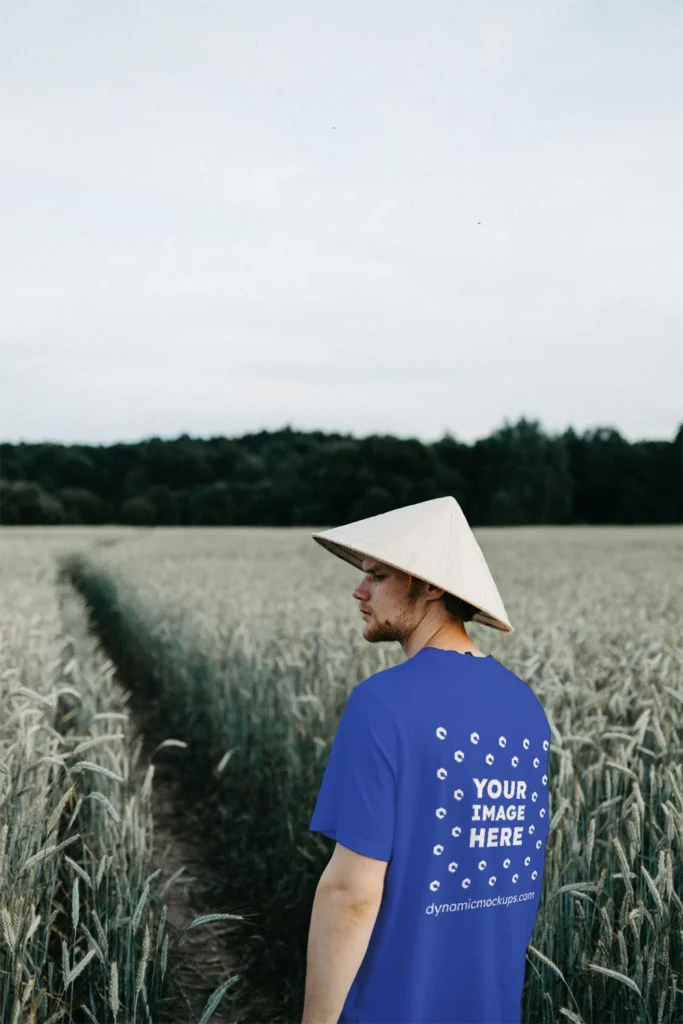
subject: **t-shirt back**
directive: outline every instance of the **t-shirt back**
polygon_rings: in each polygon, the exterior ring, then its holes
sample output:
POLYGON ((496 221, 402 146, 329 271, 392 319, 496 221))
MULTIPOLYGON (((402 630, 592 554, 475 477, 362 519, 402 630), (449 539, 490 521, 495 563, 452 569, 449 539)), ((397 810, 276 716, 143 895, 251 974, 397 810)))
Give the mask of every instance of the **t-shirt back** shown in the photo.
POLYGON ((362 681, 349 695, 335 735, 309 827, 363 855, 388 861, 382 902, 367 950, 347 997, 338 1024, 520 1024, 527 949, 533 931, 541 894, 549 822, 548 765, 551 731, 543 706, 527 684, 490 655, 485 658, 425 646, 413 656, 362 681))

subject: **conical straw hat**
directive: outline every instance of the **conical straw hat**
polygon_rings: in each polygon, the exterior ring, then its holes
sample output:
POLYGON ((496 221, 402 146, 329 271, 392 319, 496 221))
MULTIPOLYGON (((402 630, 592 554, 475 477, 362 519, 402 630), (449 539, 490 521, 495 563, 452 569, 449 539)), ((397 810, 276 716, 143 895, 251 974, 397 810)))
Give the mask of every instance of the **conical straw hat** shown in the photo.
POLYGON ((432 584, 477 607, 473 620, 501 631, 514 632, 506 613, 502 600, 482 552, 456 499, 449 495, 402 507, 348 524, 312 534, 314 540, 333 554, 360 569, 363 558, 374 558, 432 584))

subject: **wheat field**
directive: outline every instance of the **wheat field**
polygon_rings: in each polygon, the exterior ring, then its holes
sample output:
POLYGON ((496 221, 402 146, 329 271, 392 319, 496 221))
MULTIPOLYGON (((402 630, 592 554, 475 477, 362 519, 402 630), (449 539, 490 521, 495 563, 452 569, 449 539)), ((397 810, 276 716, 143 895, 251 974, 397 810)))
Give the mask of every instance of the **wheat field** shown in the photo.
MULTIPOLYGON (((0 699, 4 713, 0 725, 0 1020, 5 1024, 154 1021, 165 989, 169 945, 164 898, 151 857, 152 825, 150 806, 154 768, 138 764, 141 746, 127 707, 127 695, 114 680, 115 668, 89 632, 82 599, 72 587, 57 582, 56 557, 91 543, 88 531, 2 531, 0 550, 1 621, 0 630, 0 699)), ((128 531, 97 531, 97 544, 110 533, 119 540, 128 531)))
MULTIPOLYGON (((176 760, 206 830, 207 855, 220 864, 226 880, 216 904, 256 925, 239 937, 249 984, 274 991, 272 1022, 296 1021, 301 1004, 306 934, 314 886, 330 853, 329 842, 307 830, 329 748, 346 696, 361 679, 405 657, 397 644, 366 644, 351 593, 361 574, 313 543, 310 529, 236 528, 110 529, 4 528, 2 534, 5 617, 1 669, 3 707, 12 708, 0 731, 5 849, 2 876, 3 943, 0 958, 3 1020, 30 1018, 42 1023, 58 1012, 57 995, 35 1000, 39 984, 59 992, 60 1005, 111 989, 112 964, 117 963, 121 1021, 147 1020, 145 1007, 162 998, 163 924, 154 875, 143 837, 153 779, 140 768, 138 788, 124 787, 111 776, 132 779, 136 745, 127 738, 112 663, 150 712, 149 728, 156 740, 173 739, 166 755, 176 760), (91 631, 106 636, 111 660, 69 638, 68 603, 78 600, 89 608, 91 631), (89 843, 58 848, 57 809, 72 786, 66 808, 83 819, 89 843), (51 844, 53 854, 21 870, 51 844), (32 796, 21 792, 31 776, 32 796)), ((477 644, 526 681, 544 704, 552 729, 549 778, 551 819, 542 897, 528 958, 524 1021, 673 1023, 683 1020, 683 615, 683 550, 678 527, 521 527, 475 530, 516 632, 507 636, 472 622, 467 629, 477 644)))

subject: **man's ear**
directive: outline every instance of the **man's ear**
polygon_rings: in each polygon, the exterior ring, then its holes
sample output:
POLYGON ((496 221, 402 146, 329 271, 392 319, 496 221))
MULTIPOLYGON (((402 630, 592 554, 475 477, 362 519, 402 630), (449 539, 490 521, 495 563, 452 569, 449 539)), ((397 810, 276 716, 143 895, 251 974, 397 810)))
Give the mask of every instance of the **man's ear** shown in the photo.
POLYGON ((439 588, 432 584, 427 584, 427 586, 423 596, 428 600, 438 600, 445 594, 445 590, 443 588, 439 588))

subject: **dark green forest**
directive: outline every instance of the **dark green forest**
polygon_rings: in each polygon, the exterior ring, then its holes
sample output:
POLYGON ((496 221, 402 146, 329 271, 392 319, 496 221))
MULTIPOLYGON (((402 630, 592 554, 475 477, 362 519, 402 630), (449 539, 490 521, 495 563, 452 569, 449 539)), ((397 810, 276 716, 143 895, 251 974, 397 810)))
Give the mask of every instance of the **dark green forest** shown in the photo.
POLYGON ((341 524, 435 497, 452 494, 461 505, 471 525, 572 524, 672 524, 683 520, 683 422, 673 440, 628 442, 614 428, 596 428, 579 435, 571 428, 558 435, 545 434, 536 422, 522 418, 471 444, 459 443, 449 432, 433 444, 381 434, 358 438, 345 434, 295 431, 291 427, 230 438, 193 439, 185 433, 172 441, 154 437, 140 442, 93 445, 46 443, 0 443, 0 523, 4 525, 76 524, 321 526, 341 524))

